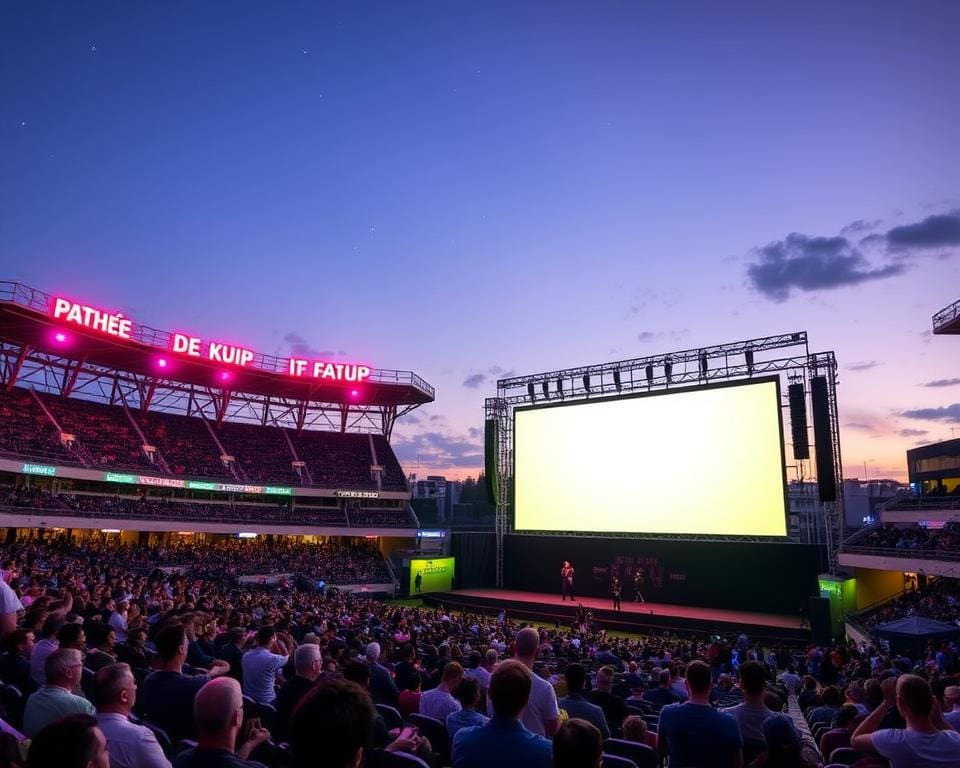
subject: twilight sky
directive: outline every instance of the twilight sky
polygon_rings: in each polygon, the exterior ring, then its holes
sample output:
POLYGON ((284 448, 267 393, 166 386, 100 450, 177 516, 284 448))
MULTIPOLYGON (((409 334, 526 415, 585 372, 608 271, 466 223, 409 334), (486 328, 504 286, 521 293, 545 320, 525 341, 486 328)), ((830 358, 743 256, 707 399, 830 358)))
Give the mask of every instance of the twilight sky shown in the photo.
POLYGON ((238 341, 265 353, 317 352, 418 372, 437 387, 437 402, 408 419, 393 440, 407 470, 463 475, 482 464, 482 404, 503 372, 525 373, 806 329, 814 350, 835 349, 841 364, 839 395, 845 475, 905 477, 905 449, 960 433, 960 339, 930 335, 930 316, 960 296, 960 50, 960 4, 955 2, 665 3, 641 2, 97 2, 10 0, 0 7, 0 276, 123 310, 145 324, 238 341))

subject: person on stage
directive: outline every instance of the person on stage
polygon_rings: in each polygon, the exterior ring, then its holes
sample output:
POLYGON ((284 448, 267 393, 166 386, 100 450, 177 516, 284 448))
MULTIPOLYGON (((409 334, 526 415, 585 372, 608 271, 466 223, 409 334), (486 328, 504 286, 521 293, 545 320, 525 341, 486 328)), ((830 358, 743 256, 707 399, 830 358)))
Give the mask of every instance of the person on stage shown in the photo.
POLYGON ((611 592, 613 603, 613 609, 619 613, 621 610, 622 583, 618 576, 614 576, 611 583, 611 592))
POLYGON ((634 593, 634 602, 645 602, 641 591, 643 586, 644 576, 642 568, 638 567, 633 577, 634 593))
POLYGON ((574 590, 574 582, 575 570, 569 561, 565 560, 561 569, 562 589, 562 600, 565 600, 569 594, 571 600, 575 601, 574 590))

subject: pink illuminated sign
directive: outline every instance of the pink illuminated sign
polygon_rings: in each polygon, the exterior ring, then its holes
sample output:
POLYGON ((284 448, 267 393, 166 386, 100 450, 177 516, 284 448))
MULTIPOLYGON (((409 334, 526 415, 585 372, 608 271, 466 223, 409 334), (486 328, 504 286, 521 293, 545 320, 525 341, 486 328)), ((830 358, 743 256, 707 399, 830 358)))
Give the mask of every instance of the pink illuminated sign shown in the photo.
POLYGON ((101 332, 122 339, 131 339, 132 321, 126 318, 120 313, 114 313, 77 303, 61 297, 54 297, 51 312, 54 318, 92 330, 101 332))
POLYGON ((288 371, 292 376, 313 378, 324 380, 352 382, 360 382, 369 378, 371 370, 368 366, 355 364, 338 363, 323 361, 312 361, 300 358, 290 358, 288 362, 288 371))
MULTIPOLYGON (((57 295, 51 301, 50 314, 56 320, 121 339, 144 342, 145 331, 149 332, 150 343, 156 346, 157 332, 136 325, 122 314, 90 306, 57 295)), ((219 341, 211 341, 181 332, 167 333, 168 341, 166 347, 171 353, 223 365, 241 367, 254 367, 255 353, 248 348, 219 341)), ((344 363, 292 357, 288 359, 285 372, 293 377, 343 383, 362 383, 370 377, 373 369, 365 364, 344 363)), ((167 369, 173 361, 161 356, 154 362, 157 367, 167 369)), ((65 344, 69 337, 59 330, 53 337, 58 344, 65 344)), ((231 379, 230 372, 220 371, 219 376, 221 383, 231 379)), ((353 389, 349 393, 354 400, 361 396, 360 390, 353 389)))
POLYGON ((207 359, 214 362, 240 366, 246 366, 254 359, 254 351, 222 342, 210 342, 206 345, 202 338, 174 332, 171 337, 171 348, 173 352, 185 354, 191 357, 207 359))

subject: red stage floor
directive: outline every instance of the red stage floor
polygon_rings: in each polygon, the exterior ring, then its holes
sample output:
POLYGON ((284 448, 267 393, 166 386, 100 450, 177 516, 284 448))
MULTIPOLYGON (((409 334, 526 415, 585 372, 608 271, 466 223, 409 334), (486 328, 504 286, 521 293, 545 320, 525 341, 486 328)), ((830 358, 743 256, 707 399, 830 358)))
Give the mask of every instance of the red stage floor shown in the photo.
MULTIPOLYGON (((622 604, 621 617, 629 619, 635 617, 639 622, 646 616, 683 619, 704 622, 711 622, 772 627, 799 631, 802 627, 800 616, 783 615, 655 603, 635 603, 624 600, 622 604)), ((530 604, 532 608, 572 607, 570 601, 562 601, 560 595, 511 590, 493 589, 465 589, 448 593, 453 597, 458 596, 530 604)), ((576 601, 595 611, 612 611, 612 600, 584 596, 576 601)))

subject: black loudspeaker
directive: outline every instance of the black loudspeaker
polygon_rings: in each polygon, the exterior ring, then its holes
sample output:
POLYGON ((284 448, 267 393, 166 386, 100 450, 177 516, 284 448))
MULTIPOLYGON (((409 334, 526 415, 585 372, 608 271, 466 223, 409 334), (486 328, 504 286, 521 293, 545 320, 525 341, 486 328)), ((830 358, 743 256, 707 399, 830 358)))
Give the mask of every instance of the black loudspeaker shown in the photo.
POLYGON ((808 431, 804 385, 801 383, 789 384, 788 393, 793 453, 795 460, 805 460, 810 459, 808 431))
POLYGON ((535 390, 533 382, 528 382, 527 386, 528 394, 531 403, 535 402, 535 390))
POLYGON ((545 380, 542 382, 541 386, 544 398, 549 399, 549 382, 545 380))
POLYGON ((586 392, 590 393, 590 375, 583 375, 583 385, 586 392))
POLYGON ((834 449, 830 426, 829 401, 827 379, 823 376, 817 376, 810 379, 817 476, 819 497, 822 502, 836 502, 837 494, 836 479, 833 460, 834 449))
MULTIPOLYGON (((557 394, 562 397, 563 395, 563 379, 559 377, 556 381, 557 394)), ((572 384, 571 387, 572 389, 572 384)))
POLYGON ((647 365, 645 369, 645 374, 648 385, 652 385, 653 380, 654 376, 654 370, 652 365, 647 365))
POLYGON ((613 378, 615 386, 617 391, 621 391, 622 387, 621 378, 619 369, 615 369, 613 372, 613 378))
POLYGON ((828 644, 832 638, 832 625, 830 599, 823 597, 809 597, 809 620, 812 638, 816 644, 828 644))
POLYGON ((699 360, 701 378, 706 378, 708 373, 708 360, 707 356, 705 352, 701 352, 699 360))
POLYGON ((492 504, 496 504, 498 496, 499 479, 497 465, 499 436, 497 426, 497 420, 488 418, 485 422, 485 483, 488 501, 492 504))

